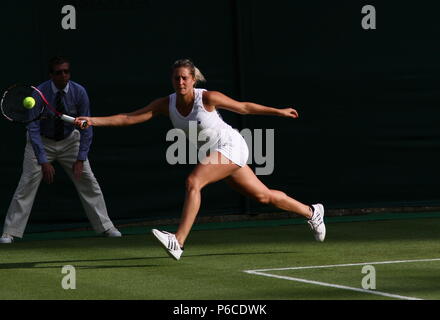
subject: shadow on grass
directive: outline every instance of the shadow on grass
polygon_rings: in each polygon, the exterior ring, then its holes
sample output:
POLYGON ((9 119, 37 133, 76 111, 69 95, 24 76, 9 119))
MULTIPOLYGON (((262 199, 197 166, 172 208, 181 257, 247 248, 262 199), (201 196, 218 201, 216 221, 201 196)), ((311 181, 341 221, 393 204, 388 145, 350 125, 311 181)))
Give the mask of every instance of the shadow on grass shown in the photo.
MULTIPOLYGON (((163 259, 172 261, 172 258, 165 256, 155 256, 151 257, 143 257, 123 258, 101 259, 68 260, 48 261, 19 262, 15 263, 0 263, 0 270, 13 269, 58 269, 63 267, 66 265, 74 265, 75 268, 80 269, 95 269, 118 268, 129 268, 152 267, 158 267, 163 265, 144 264, 140 265, 83 265, 75 265, 73 264, 86 263, 102 262, 106 261, 110 262, 121 261, 133 261, 150 260, 163 259), (58 264, 56 265, 44 266, 47 264, 58 264)), ((228 256, 257 255, 293 254, 298 252, 241 252, 237 253, 218 253, 206 254, 188 255, 183 258, 186 260, 192 258, 205 257, 228 256)))

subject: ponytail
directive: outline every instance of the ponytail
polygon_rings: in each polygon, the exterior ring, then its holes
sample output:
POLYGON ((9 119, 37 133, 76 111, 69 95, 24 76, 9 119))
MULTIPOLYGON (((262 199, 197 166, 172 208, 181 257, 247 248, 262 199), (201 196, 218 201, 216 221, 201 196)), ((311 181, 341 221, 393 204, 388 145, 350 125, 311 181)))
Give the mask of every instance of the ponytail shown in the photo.
POLYGON ((195 85, 200 84, 198 83, 206 82, 205 78, 201 72, 194 64, 190 59, 182 59, 175 61, 172 67, 172 71, 173 71, 178 68, 183 67, 190 69, 190 73, 194 78, 196 82, 195 85))

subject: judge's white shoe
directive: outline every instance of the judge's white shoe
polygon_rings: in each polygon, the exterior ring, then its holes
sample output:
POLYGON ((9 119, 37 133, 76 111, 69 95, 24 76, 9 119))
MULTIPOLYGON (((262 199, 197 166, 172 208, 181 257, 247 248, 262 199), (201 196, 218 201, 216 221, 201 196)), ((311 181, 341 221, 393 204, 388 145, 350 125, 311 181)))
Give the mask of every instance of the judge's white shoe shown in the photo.
POLYGON ((110 229, 104 232, 104 235, 110 238, 113 238, 122 237, 122 236, 121 232, 117 229, 113 227, 113 228, 110 229))
POLYGON ((8 234, 4 233, 0 239, 0 243, 7 244, 9 244, 13 242, 14 238, 13 236, 8 234))
POLYGON ((314 234, 315 239, 320 242, 323 242, 325 238, 326 234, 326 229, 324 221, 324 208, 322 204, 314 204, 316 205, 312 205, 313 209, 313 213, 312 217, 308 221, 308 223, 310 227, 314 234))
POLYGON ((152 229, 152 231, 153 235, 157 238, 166 251, 173 259, 178 260, 179 260, 183 252, 183 248, 181 248, 179 243, 174 234, 165 231, 161 231, 156 229, 152 229))

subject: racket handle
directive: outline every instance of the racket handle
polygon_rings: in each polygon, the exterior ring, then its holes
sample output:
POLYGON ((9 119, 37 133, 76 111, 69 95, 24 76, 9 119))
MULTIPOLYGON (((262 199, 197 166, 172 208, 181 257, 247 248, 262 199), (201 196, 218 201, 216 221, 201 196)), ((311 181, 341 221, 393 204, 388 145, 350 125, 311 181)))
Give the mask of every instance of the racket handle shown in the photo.
POLYGON ((61 120, 66 121, 64 122, 72 123, 73 125, 75 118, 63 114, 63 115, 60 116, 61 120))
POLYGON ((82 120, 81 122, 81 126, 79 126, 83 129, 85 129, 86 128, 88 124, 86 120, 82 120))
MULTIPOLYGON (((62 119, 62 120, 73 124, 75 120, 75 118, 70 116, 64 115, 64 114, 59 117, 62 119)), ((82 120, 81 122, 81 126, 80 127, 84 129, 87 125, 87 121, 86 120, 82 120)))

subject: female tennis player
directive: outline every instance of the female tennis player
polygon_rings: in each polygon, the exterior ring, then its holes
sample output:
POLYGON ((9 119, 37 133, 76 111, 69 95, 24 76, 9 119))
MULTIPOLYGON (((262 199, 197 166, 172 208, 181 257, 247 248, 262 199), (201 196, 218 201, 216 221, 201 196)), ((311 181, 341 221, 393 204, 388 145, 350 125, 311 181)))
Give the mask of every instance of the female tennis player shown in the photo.
POLYGON ((179 260, 183 252, 184 243, 189 234, 199 210, 201 203, 201 190, 207 185, 223 179, 234 189, 264 204, 270 204, 280 209, 298 214, 306 218, 317 241, 324 242, 326 231, 324 220, 324 208, 320 203, 309 206, 298 201, 277 190, 270 189, 261 182, 247 164, 248 156, 248 147, 243 137, 229 125, 223 121, 216 109, 224 109, 241 114, 271 115, 286 117, 294 119, 298 117, 297 110, 290 108, 279 109, 248 102, 238 102, 217 91, 210 91, 196 88, 197 83, 205 80, 201 73, 189 59, 183 59, 175 62, 172 68, 172 82, 175 92, 168 96, 157 99, 145 107, 133 112, 104 117, 78 117, 75 124, 80 126, 82 120, 87 120, 87 126, 125 126, 132 125, 147 121, 160 114, 168 116, 175 127, 183 130, 189 139, 188 133, 191 122, 197 124, 197 129, 203 131, 211 142, 211 152, 200 162, 196 166, 186 179, 186 192, 181 221, 175 234, 154 229, 151 231, 172 258, 179 260))

